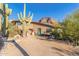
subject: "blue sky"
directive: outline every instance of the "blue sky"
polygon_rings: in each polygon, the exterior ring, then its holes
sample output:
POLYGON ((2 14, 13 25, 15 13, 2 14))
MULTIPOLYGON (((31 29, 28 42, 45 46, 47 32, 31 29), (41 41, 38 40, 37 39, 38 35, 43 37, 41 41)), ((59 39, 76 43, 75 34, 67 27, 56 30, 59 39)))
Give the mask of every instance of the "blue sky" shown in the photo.
MULTIPOLYGON (((27 16, 29 11, 34 14, 33 21, 37 21, 41 19, 43 17, 50 17, 56 19, 58 21, 62 21, 65 16, 71 13, 78 8, 79 8, 79 4, 77 3, 27 3, 26 6, 26 14, 27 16)), ((23 12, 23 4, 21 3, 10 3, 9 5, 9 9, 10 7, 12 9, 12 13, 9 17, 9 19, 16 19, 17 21, 17 13, 23 12)))

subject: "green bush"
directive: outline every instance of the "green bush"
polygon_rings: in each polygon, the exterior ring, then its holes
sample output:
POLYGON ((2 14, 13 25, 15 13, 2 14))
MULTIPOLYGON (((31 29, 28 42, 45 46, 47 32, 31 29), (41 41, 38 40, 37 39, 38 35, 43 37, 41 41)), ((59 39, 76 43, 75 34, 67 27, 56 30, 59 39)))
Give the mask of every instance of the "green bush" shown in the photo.
POLYGON ((69 16, 65 18, 65 20, 63 22, 63 39, 67 39, 66 38, 70 40, 75 44, 73 45, 77 45, 75 46, 79 45, 79 13, 78 10, 76 14, 76 12, 69 16))
POLYGON ((54 35, 55 38, 58 39, 62 40, 63 38, 62 32, 63 34, 62 28, 58 27, 57 27, 53 29, 52 29, 50 34, 53 35, 54 35))
POLYGON ((63 26, 55 28, 54 29, 53 31, 51 31, 52 33, 51 34, 55 36, 56 40, 57 39, 67 40, 73 43, 73 45, 77 46, 78 44, 79 46, 79 10, 78 10, 73 13, 67 16, 64 20, 65 21, 62 21, 61 25, 63 26))

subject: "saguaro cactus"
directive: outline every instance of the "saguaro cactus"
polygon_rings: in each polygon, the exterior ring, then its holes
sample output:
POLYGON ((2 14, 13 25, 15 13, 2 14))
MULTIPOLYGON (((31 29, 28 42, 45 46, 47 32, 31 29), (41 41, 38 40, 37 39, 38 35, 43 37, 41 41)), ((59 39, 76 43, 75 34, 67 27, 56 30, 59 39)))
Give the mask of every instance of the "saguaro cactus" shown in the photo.
POLYGON ((0 33, 2 29, 2 22, 3 10, 3 3, 0 3, 0 33))
POLYGON ((4 4, 3 7, 3 15, 4 19, 2 29, 4 30, 2 30, 4 37, 7 33, 8 24, 9 20, 8 22, 8 17, 11 13, 12 11, 13 10, 8 8, 8 4, 4 4))
POLYGON ((0 14, 0 31, 1 33, 2 25, 2 16, 0 14))
POLYGON ((18 18, 21 23, 22 23, 23 31, 25 34, 29 28, 30 23, 32 22, 33 15, 34 14, 30 15, 30 11, 27 17, 26 14, 26 4, 24 4, 24 13, 23 11, 24 15, 21 14, 23 13, 18 14, 18 18))

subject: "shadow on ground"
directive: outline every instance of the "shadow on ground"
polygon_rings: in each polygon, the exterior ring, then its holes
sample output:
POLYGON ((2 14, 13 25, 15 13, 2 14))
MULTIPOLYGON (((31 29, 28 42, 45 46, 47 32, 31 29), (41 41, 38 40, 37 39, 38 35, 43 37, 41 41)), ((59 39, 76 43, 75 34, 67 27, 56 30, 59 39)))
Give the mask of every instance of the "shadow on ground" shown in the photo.
POLYGON ((9 42, 13 43, 16 47, 17 49, 18 47, 18 49, 23 55, 24 56, 29 56, 27 52, 14 40, 10 40, 12 41, 6 41, 9 42))
POLYGON ((0 38, 0 50, 3 48, 4 44, 4 42, 2 38, 0 38))
MULTIPOLYGON (((78 56, 79 54, 79 52, 77 51, 71 50, 61 49, 54 47, 50 47, 53 49, 65 54, 71 56, 78 56)), ((64 54, 60 54, 58 55, 62 55, 64 54)))

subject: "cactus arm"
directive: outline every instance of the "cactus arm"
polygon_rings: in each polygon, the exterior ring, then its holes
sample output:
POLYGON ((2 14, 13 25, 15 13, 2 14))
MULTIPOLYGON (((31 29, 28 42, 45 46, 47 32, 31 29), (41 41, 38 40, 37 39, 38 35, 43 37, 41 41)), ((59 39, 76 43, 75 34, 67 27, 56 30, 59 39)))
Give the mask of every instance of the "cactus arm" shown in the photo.
POLYGON ((20 14, 21 20, 23 18, 22 13, 21 11, 20 14))
POLYGON ((28 19, 32 20, 33 18, 33 13, 28 19))
POLYGON ((21 19, 19 14, 17 14, 19 21, 21 19))
POLYGON ((17 14, 18 18, 18 20, 22 23, 23 23, 22 16, 21 12, 20 14, 17 14))
POLYGON ((26 16, 26 4, 24 4, 24 19, 26 16))
POLYGON ((30 11, 27 17, 29 18, 31 14, 31 13, 30 11))

